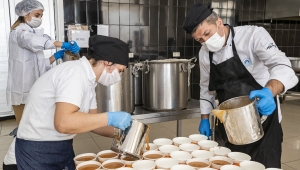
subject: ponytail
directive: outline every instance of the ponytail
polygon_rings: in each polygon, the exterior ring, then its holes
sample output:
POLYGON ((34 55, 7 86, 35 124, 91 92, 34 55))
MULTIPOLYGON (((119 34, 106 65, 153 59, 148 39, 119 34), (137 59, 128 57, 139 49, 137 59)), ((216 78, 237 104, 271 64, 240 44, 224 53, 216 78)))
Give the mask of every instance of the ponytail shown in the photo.
POLYGON ((11 27, 11 30, 15 29, 18 25, 19 26, 20 23, 25 23, 25 19, 24 16, 19 16, 19 17, 16 21, 11 27))

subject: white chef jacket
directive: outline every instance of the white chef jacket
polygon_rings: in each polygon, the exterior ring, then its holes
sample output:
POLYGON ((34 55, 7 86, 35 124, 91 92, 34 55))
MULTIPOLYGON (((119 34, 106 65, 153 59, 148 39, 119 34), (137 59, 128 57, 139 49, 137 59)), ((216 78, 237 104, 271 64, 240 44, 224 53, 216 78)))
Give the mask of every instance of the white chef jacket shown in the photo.
MULTIPOLYGON (((284 53, 279 50, 276 45, 274 41, 269 34, 263 27, 251 26, 240 26, 234 28, 235 35, 234 40, 237 52, 242 62, 246 68, 254 78, 263 88, 270 79, 275 79, 281 82, 284 86, 284 92, 289 89, 295 86, 298 82, 298 78, 295 73, 291 67, 291 63, 284 53)), ((200 101, 200 106, 201 114, 207 114, 211 113, 212 105, 208 101, 214 104, 214 107, 216 107, 215 98, 215 91, 209 91, 210 67, 209 52, 206 47, 202 46, 199 53, 200 75, 200 99, 205 99, 200 101)), ((232 42, 232 35, 231 30, 226 44, 220 51, 214 53, 213 58, 213 64, 219 64, 233 57, 232 42)), ((281 120, 281 116, 280 105, 278 105, 279 122, 281 120)))
POLYGON ((49 59, 44 56, 43 50, 56 48, 54 45, 55 40, 51 39, 48 35, 37 35, 34 30, 28 24, 22 23, 11 31, 9 38, 9 53, 8 78, 6 92, 6 96, 8 105, 16 105, 25 104, 29 91, 35 81, 44 73, 51 68, 49 59))
POLYGON ((96 77, 89 62, 84 56, 80 59, 75 61, 69 61, 61 64, 51 69, 45 73, 35 82, 30 91, 18 130, 17 137, 22 139, 36 141, 59 141, 71 139, 77 134, 62 134, 57 131, 54 126, 54 119, 56 104, 58 102, 63 102, 72 104, 78 106, 80 112, 88 113, 90 109, 97 109, 95 89, 97 84, 95 80, 96 77))

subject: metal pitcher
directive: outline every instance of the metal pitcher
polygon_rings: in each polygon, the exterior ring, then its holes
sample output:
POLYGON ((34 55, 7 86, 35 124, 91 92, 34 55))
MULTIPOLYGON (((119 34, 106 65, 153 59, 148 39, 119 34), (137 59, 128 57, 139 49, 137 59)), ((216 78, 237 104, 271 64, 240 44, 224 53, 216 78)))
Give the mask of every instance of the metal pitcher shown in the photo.
POLYGON ((229 142, 236 145, 244 145, 248 144, 253 143, 259 140, 264 136, 264 132, 262 126, 263 121, 268 117, 264 116, 261 119, 257 108, 257 99, 255 98, 252 100, 249 99, 249 96, 242 96, 227 100, 220 104, 218 108, 220 110, 212 110, 213 113, 224 125, 229 142))
POLYGON ((132 157, 140 159, 142 158, 143 151, 146 140, 146 136, 147 136, 150 130, 149 126, 136 120, 132 120, 131 125, 127 128, 124 131, 116 128, 114 129, 114 133, 115 137, 112 144, 111 149, 112 150, 116 152, 120 153, 126 156, 132 157))

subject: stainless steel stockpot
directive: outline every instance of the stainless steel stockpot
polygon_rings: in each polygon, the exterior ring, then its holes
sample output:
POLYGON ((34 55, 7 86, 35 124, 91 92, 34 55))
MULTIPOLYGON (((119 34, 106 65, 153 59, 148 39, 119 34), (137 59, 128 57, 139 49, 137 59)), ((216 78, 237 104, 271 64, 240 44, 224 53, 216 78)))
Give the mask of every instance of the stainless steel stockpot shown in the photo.
POLYGON ((240 96, 227 100, 222 103, 218 107, 222 114, 218 114, 218 118, 223 122, 229 142, 236 145, 244 145, 252 143, 257 141, 261 139, 264 135, 264 133, 262 125, 263 121, 268 117, 266 116, 260 117, 257 107, 257 99, 255 98, 252 100, 249 99, 249 96, 240 96))
POLYGON ((121 76, 121 80, 115 84, 110 86, 105 86, 99 83, 96 87, 96 95, 98 111, 100 113, 105 112, 120 111, 124 111, 129 113, 133 113, 135 108, 134 101, 135 100, 134 95, 134 78, 133 69, 132 69, 134 65, 133 63, 129 63, 129 68, 128 68, 123 72, 121 76))
POLYGON ((143 99, 143 107, 149 110, 159 111, 170 110, 176 110, 185 109, 187 105, 188 99, 188 87, 190 83, 190 70, 196 65, 192 63, 193 60, 196 61, 196 57, 191 59, 171 59, 159 60, 143 61, 143 89, 142 93, 143 99))

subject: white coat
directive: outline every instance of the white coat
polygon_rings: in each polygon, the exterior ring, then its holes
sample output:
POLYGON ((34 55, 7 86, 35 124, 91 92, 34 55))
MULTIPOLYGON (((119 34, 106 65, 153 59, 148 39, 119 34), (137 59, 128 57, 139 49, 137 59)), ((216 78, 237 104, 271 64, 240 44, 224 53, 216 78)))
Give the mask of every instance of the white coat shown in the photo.
MULTIPOLYGON (((295 73, 291 67, 291 63, 284 53, 279 50, 276 45, 274 41, 269 34, 264 28, 255 26, 241 26, 237 27, 234 27, 235 35, 234 40, 236 47, 237 52, 241 60, 246 68, 253 77, 263 88, 270 79, 274 79, 280 81, 284 86, 284 91, 283 93, 294 86, 298 83, 298 78, 295 73)), ((209 91, 210 67, 209 53, 208 48, 202 47, 199 53, 200 75, 200 108, 201 114, 209 114, 213 108, 210 103, 214 104, 216 108, 215 97, 215 91, 209 91)), ((226 45, 219 51, 215 52, 213 58, 213 64, 219 64, 233 57, 233 53, 231 44, 232 38, 232 33, 230 32, 226 45)), ((281 114, 280 105, 278 105, 279 122, 282 117, 281 114)))
POLYGON ((28 94, 34 82, 44 73, 51 68, 49 59, 44 56, 43 50, 56 48, 54 45, 55 40, 51 39, 48 35, 37 35, 35 30, 25 23, 21 23, 21 24, 11 31, 9 38, 9 44, 8 79, 6 91, 6 96, 8 105, 16 105, 25 104, 28 94))

